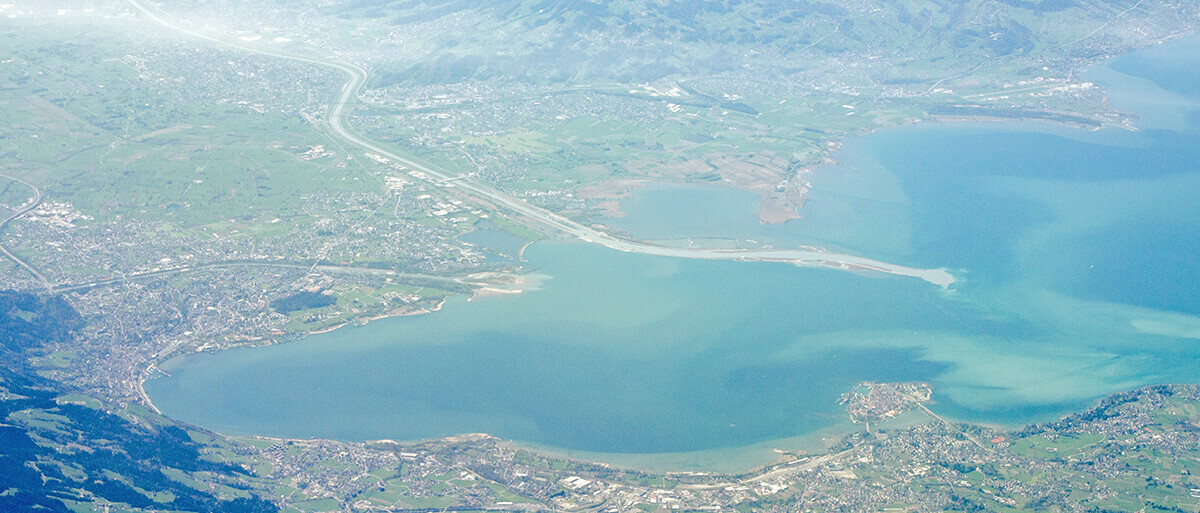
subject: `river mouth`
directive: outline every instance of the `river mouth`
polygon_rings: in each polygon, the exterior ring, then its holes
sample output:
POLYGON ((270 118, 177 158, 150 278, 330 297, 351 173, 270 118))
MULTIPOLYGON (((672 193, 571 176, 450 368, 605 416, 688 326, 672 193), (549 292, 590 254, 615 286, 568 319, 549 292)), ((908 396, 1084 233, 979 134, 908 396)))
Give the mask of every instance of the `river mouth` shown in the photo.
MULTIPOLYGON (((1194 382, 1200 374, 1200 307, 1192 290, 1200 277, 1200 210, 1189 191, 1200 190, 1200 136, 1186 123, 1131 132, 1114 129, 1091 133, 1032 124, 962 124, 899 128, 847 142, 838 158, 843 164, 816 170, 805 218, 763 228, 753 216, 753 197, 725 189, 666 184, 637 191, 614 224, 642 238, 730 237, 836 248, 913 267, 958 269, 964 280, 950 292, 913 278, 756 262, 707 261, 632 254, 580 243, 538 243, 524 255, 548 280, 536 291, 472 302, 451 301, 435 315, 380 320, 274 347, 185 357, 163 365, 172 377, 147 381, 146 390, 164 413, 223 433, 352 440, 429 438, 476 431, 581 455, 624 454, 629 465, 713 468, 744 453, 769 458, 769 450, 814 447, 797 439, 846 425, 836 397, 859 381, 927 381, 934 386, 935 412, 958 419, 1009 425, 1051 419, 1112 392, 1158 382, 1194 382)), ((1183 43, 1184 52, 1198 47, 1194 38, 1183 43)))
POLYGON ((933 377, 942 365, 920 359, 919 349, 805 341, 806 330, 835 331, 860 307, 874 311, 872 325, 883 332, 901 324, 936 324, 933 313, 945 291, 916 279, 884 275, 872 276, 768 262, 737 262, 679 259, 625 253, 582 243, 538 243, 525 251, 529 263, 553 278, 518 296, 450 300, 440 312, 425 316, 385 319, 274 347, 186 357, 162 365, 174 377, 149 381, 146 389, 165 414, 180 416, 178 399, 208 389, 187 399, 192 411, 213 414, 198 424, 228 433, 363 440, 384 438, 411 439, 475 432, 569 449, 618 453, 683 452, 753 444, 823 428, 840 418, 836 399, 860 380, 907 381, 933 377), (799 290, 823 291, 821 300, 794 297, 799 290), (896 296, 907 296, 926 305, 917 311, 896 296), (858 296, 864 286, 879 292, 871 301, 858 296))

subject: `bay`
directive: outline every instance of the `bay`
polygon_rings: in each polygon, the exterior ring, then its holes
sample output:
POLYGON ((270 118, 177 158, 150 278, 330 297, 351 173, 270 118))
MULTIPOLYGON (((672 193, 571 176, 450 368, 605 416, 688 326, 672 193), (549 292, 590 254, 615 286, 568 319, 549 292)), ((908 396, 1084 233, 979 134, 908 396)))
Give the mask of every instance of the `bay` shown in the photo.
POLYGON ((1197 98, 1186 86, 1200 67, 1182 68, 1199 40, 1192 38, 1126 56, 1090 73, 1114 93, 1113 104, 1137 107, 1143 129, 1088 132, 1035 123, 922 125, 889 130, 848 141, 836 157, 842 164, 818 168, 808 177, 814 186, 802 218, 781 225, 761 226, 754 215, 754 195, 709 186, 657 185, 638 191, 614 225, 637 237, 686 243, 722 239, 738 244, 815 245, 908 265, 950 268, 961 280, 949 292, 912 279, 765 263, 697 261, 628 254, 579 243, 538 243, 524 252, 532 267, 553 278, 520 296, 450 301, 440 313, 417 317, 387 319, 268 348, 189 356, 163 364, 173 377, 148 381, 145 387, 157 406, 169 415, 226 433, 347 439, 412 439, 481 432, 604 460, 651 466, 644 454, 660 454, 675 467, 709 467, 731 459, 747 465, 770 458, 770 447, 801 447, 803 435, 848 429, 835 398, 858 381, 928 381, 935 387, 933 410, 959 419, 1005 425, 1050 419, 1116 391, 1158 382, 1195 382, 1200 375, 1200 300, 1194 292, 1200 273, 1200 206, 1200 134, 1192 121, 1197 98))

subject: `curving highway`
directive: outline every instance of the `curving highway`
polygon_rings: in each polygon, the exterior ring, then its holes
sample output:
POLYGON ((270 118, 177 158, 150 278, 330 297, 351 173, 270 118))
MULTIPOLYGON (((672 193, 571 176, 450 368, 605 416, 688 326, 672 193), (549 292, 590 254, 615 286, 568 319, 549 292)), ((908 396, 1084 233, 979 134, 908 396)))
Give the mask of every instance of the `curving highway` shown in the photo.
POLYGON ((767 261, 783 262, 807 266, 819 266, 858 271, 875 271, 918 278, 947 289, 956 279, 945 269, 919 269, 851 255, 799 249, 741 249, 737 250, 666 247, 618 238, 581 224, 469 179, 457 177, 406 156, 401 155, 358 133, 347 125, 348 115, 359 100, 359 93, 370 75, 359 66, 339 60, 315 58, 291 54, 278 49, 197 28, 191 28, 140 0, 125 0, 128 4, 151 20, 170 29, 224 46, 264 55, 317 65, 341 71, 348 77, 337 98, 329 107, 326 120, 331 135, 349 144, 378 154, 434 178, 442 183, 431 181, 431 185, 440 186, 453 178, 453 186, 459 190, 565 235, 621 251, 672 257, 716 260, 767 261))
MULTIPOLYGON (((42 197, 41 191, 31 184, 21 179, 5 175, 0 175, 0 178, 8 179, 22 184, 33 190, 34 195, 28 205, 24 208, 19 210, 0 222, 0 231, 7 227, 9 223, 41 205, 42 197)), ((53 291, 53 283, 32 266, 17 256, 0 242, 0 251, 9 259, 33 275, 48 290, 53 291)))

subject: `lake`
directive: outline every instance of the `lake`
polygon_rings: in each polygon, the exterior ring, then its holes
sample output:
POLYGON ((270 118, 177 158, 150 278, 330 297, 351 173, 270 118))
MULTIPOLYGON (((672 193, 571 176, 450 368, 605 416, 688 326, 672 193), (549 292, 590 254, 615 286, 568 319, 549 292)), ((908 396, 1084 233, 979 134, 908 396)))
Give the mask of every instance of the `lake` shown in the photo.
POLYGON ((277 346, 189 356, 162 365, 172 376, 145 383, 155 405, 170 416, 225 433, 345 439, 418 439, 476 431, 598 459, 644 465, 659 453, 659 466, 714 467, 721 461, 748 465, 770 459, 770 448, 811 446, 811 435, 849 430, 836 398, 859 381, 926 381, 934 385, 934 411, 957 419, 1004 425, 1052 419, 1113 392, 1159 382, 1195 382, 1200 376, 1200 201, 1200 66, 1188 63, 1200 54, 1200 38, 1191 38, 1124 56, 1090 73, 1113 93, 1113 105, 1139 113, 1139 132, 1111 129, 1091 132, 1035 123, 927 124, 894 129, 847 141, 832 164, 807 175, 813 187, 802 218, 782 225, 759 225, 752 194, 707 186, 657 185, 639 190, 612 224, 638 237, 661 240, 726 238, 776 246, 814 245, 911 266, 949 268, 962 280, 949 291, 909 278, 757 262, 683 260, 623 253, 583 243, 537 243, 524 252, 530 266, 552 278, 518 296, 449 301, 437 314, 381 320, 277 346))

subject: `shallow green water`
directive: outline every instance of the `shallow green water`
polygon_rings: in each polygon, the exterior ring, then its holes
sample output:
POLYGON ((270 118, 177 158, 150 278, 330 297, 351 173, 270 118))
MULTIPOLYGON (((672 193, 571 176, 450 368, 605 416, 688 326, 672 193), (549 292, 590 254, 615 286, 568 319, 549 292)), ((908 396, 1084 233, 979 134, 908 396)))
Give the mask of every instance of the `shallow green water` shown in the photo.
MULTIPOLYGON (((164 366, 174 377, 147 382, 147 391, 166 414, 223 432, 351 439, 413 439, 475 431, 564 449, 616 453, 683 452, 766 444, 830 428, 842 419, 835 398, 858 381, 926 380, 935 386, 936 411, 963 419, 1008 424, 1047 419, 1111 392, 1149 383, 1200 379, 1200 205, 1200 137, 1187 116, 1160 116, 1143 100, 1151 130, 1088 133, 1043 125, 937 125, 893 130, 847 142, 837 165, 816 170, 804 219, 773 227, 756 224, 753 195, 691 185, 648 187, 624 206, 630 216, 614 223, 635 235, 653 239, 728 238, 749 244, 815 244, 909 265, 952 268, 964 280, 948 293, 919 280, 763 263, 693 261, 627 254, 577 243, 539 243, 526 250, 526 259, 551 279, 521 296, 449 302, 442 312, 426 316, 383 320, 275 347, 187 357, 164 366)), ((1121 94, 1146 94, 1158 79, 1173 93, 1172 112, 1195 100, 1163 51, 1192 55, 1200 40, 1193 39, 1124 58, 1096 74, 1121 94)))

